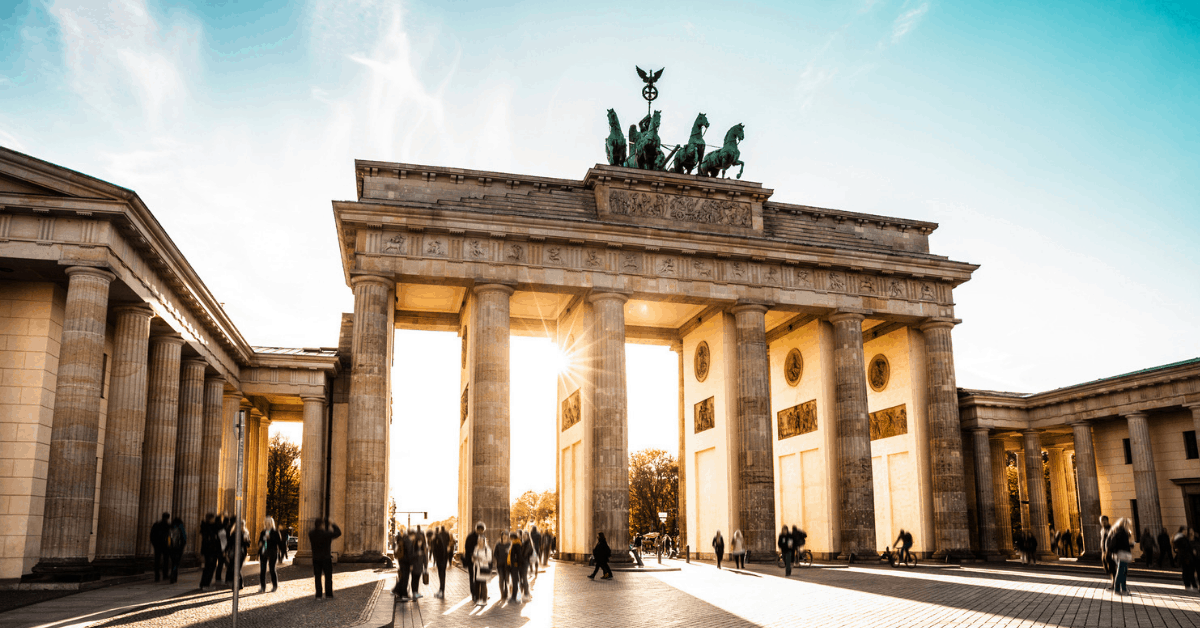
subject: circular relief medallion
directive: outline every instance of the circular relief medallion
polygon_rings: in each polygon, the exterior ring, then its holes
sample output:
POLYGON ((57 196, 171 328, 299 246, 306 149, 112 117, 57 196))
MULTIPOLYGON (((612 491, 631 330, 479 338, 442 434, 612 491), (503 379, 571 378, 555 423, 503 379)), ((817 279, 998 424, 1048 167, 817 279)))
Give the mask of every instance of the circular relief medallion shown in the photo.
POLYGON ((792 348, 786 356, 783 367, 785 378, 788 384, 792 386, 796 386, 802 377, 803 369, 803 361, 802 356, 797 348, 792 348))
POLYGON ((890 364, 884 355, 878 353, 871 361, 868 368, 868 382, 870 386, 874 391, 879 392, 883 391, 886 387, 889 381, 890 375, 890 364))
POLYGON ((710 362, 710 350, 706 341, 702 341, 696 348, 694 362, 694 371, 697 382, 704 382, 709 372, 710 362))

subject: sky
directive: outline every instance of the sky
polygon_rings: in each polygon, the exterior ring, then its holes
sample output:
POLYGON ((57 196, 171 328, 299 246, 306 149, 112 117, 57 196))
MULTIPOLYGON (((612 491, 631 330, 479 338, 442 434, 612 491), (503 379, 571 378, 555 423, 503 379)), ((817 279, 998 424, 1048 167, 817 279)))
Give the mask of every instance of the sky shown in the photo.
MULTIPOLYGON (((627 125, 645 111, 634 66, 666 68, 659 85, 664 141, 683 142, 697 111, 705 111, 715 133, 744 122, 745 178, 775 189, 774 200, 938 222, 931 250, 982 267, 956 293, 955 359, 959 386, 1033 392, 1200 356, 1195 313, 1200 309, 1200 6, 1194 3, 859 0, 850 2, 709 3, 419 2, 212 2, 0 0, 0 144, 137 191, 252 345, 335 346, 340 312, 353 310, 338 256, 330 201, 354 198, 353 158, 389 160, 579 179, 604 157, 605 110, 614 107, 627 125)), ((440 519, 455 505, 458 340, 452 335, 408 332, 397 335, 394 435, 393 489, 402 510, 429 510, 440 519), (418 469, 445 480, 412 482, 418 469)), ((547 342, 515 337, 512 344, 513 433, 513 457, 513 493, 553 487, 553 354, 547 342)), ((677 447, 676 356, 663 348, 630 346, 630 447, 677 447)))

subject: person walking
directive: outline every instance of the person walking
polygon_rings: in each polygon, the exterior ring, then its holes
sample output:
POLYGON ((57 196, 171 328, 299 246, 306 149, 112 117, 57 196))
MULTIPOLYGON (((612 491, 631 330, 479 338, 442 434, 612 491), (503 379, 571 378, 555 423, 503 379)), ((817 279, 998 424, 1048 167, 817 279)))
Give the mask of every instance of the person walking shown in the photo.
POLYGON ((522 593, 526 586, 524 578, 527 574, 527 565, 524 551, 525 547, 517 530, 509 534, 509 547, 507 554, 508 573, 510 581, 509 588, 512 602, 522 602, 522 593))
MULTIPOLYGON (((433 538, 431 545, 431 551, 435 565, 437 569, 439 580, 439 590, 433 596, 438 599, 444 599, 445 593, 446 569, 449 561, 450 553, 450 538, 444 527, 439 527, 433 538)), ((464 559, 464 567, 466 562, 464 559)))
MULTIPOLYGON (((538 559, 541 559, 541 548, 542 536, 539 532, 536 525, 532 525, 529 532, 530 548, 532 550, 538 555, 538 559)), ((538 573, 538 565, 540 560, 531 560, 530 564, 535 580, 538 573)))
POLYGON ((501 602, 509 598, 510 593, 509 589, 510 577, 509 553, 511 549, 511 545, 508 531, 503 531, 499 536, 498 540, 494 547, 494 555, 499 584, 501 602))
POLYGON ((1183 584, 1186 591, 1197 590, 1194 566, 1195 559, 1191 538, 1191 530, 1182 525, 1172 540, 1175 556, 1180 567, 1183 584))
POLYGON ((1107 546, 1108 538, 1111 533, 1111 527, 1108 516, 1100 516, 1100 535, 1101 557, 1105 572, 1110 578, 1115 574, 1115 563, 1107 546))
POLYGON ((260 594, 265 592, 267 575, 269 574, 272 584, 272 593, 278 589, 277 562, 285 553, 285 547, 283 539, 276 527, 273 517, 268 516, 264 518, 264 529, 260 532, 259 541, 259 552, 260 594))
POLYGON ((593 549, 592 555, 595 561, 595 569, 592 574, 587 577, 590 579, 594 579, 597 572, 603 570, 604 574, 601 579, 612 579, 613 575, 608 563, 611 556, 611 549, 608 544, 605 536, 602 531, 597 534, 597 542, 593 549))
POLYGON ((1132 549, 1130 524, 1127 518, 1119 518, 1111 529, 1108 542, 1108 550, 1112 553, 1116 566, 1111 588, 1118 594, 1128 594, 1127 581, 1128 566, 1132 561, 1132 549))
POLYGON ((332 565, 331 545, 333 540, 341 536, 341 529, 335 524, 331 524, 328 519, 314 518, 312 529, 308 532, 312 557, 316 599, 323 599, 322 577, 324 581, 324 598, 333 598, 332 565))
POLYGON ((1154 535, 1150 532, 1149 528, 1143 528, 1139 540, 1139 548, 1141 551, 1141 556, 1145 561, 1147 568, 1151 568, 1157 549, 1154 535))
POLYGON ((1062 532, 1060 547, 1060 555, 1063 557, 1074 557, 1074 548, 1073 535, 1071 529, 1067 529, 1062 532))
POLYGON ((721 570, 721 564, 724 557, 725 545, 724 540, 719 530, 717 530, 712 540, 712 546, 716 558, 717 568, 721 570))
POLYGON ((249 549, 249 542, 248 531, 243 521, 238 521, 231 518, 228 521, 226 548, 226 559, 227 563, 226 574, 226 584, 231 588, 236 585, 239 590, 244 586, 242 571, 249 549), (240 553, 237 553, 237 537, 240 533, 240 553))
POLYGON ((149 538, 154 552, 154 564, 155 582, 159 582, 163 578, 170 578, 169 541, 170 527, 170 513, 164 512, 160 520, 154 523, 151 527, 149 538))
POLYGON ((1036 564, 1037 560, 1038 540, 1035 534, 1031 532, 1026 534, 1026 552, 1028 556, 1028 561, 1031 565, 1036 564))
POLYGON ((497 562, 485 534, 486 528, 482 522, 477 522, 475 534, 469 535, 465 546, 471 556, 471 566, 468 570, 472 585, 472 596, 477 607, 486 606, 488 594, 487 589, 487 582, 494 570, 493 562, 497 562))
POLYGON ((178 579, 178 572, 187 542, 187 536, 184 523, 180 517, 174 517, 172 521, 168 537, 168 541, 171 565, 170 572, 170 583, 175 584, 178 579))
POLYGON ((786 577, 791 575, 794 556, 794 542, 791 534, 787 526, 784 525, 778 538, 778 544, 784 563, 786 577))
POLYGON ((214 573, 218 572, 221 559, 221 549, 217 534, 220 527, 219 522, 215 521, 214 513, 208 513, 200 526, 201 546, 201 552, 204 559, 204 565, 199 587, 202 592, 209 587, 213 580, 214 573))
POLYGON ((1172 547, 1171 538, 1165 527, 1160 529, 1156 542, 1159 553, 1158 560, 1158 565, 1159 569, 1165 569, 1165 563, 1170 563, 1171 568, 1176 568, 1176 560, 1172 551, 1172 547))
POLYGON ((486 538, 484 535, 486 528, 484 522, 477 522, 473 531, 467 535, 464 541, 462 560, 464 568, 468 575, 469 585, 473 601, 478 602, 479 598, 476 582, 476 575, 477 571, 474 559, 474 554, 482 538, 486 543, 486 538))
POLYGON ((413 554, 410 560, 411 597, 415 600, 424 596, 418 591, 423 579, 427 578, 428 552, 427 537, 418 525, 410 532, 410 538, 413 544, 413 554))
POLYGON ((745 557, 746 551, 744 539, 741 530, 739 529, 734 532, 731 542, 731 555, 735 563, 735 568, 741 569, 745 569, 745 557))
POLYGON ((229 564, 226 548, 229 537, 228 532, 229 518, 223 515, 216 518, 213 527, 216 544, 215 549, 217 553, 218 560, 214 576, 214 588, 224 581, 224 575, 229 569, 229 564))

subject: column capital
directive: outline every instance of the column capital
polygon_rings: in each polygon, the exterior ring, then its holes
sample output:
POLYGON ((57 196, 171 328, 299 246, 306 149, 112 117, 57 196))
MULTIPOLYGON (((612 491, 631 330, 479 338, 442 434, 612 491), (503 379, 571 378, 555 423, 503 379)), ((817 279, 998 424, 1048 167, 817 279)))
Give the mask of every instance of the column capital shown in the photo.
POLYGON ((178 346, 185 344, 185 340, 181 336, 174 334, 163 334, 159 335, 153 335, 148 339, 152 343, 172 344, 178 346))
POLYGON ((503 292, 510 297, 516 290, 511 286, 498 283, 486 283, 484 284, 477 284, 472 289, 473 293, 478 294, 493 292, 503 292))
POLYGON ((1133 419, 1137 419, 1146 420, 1148 417, 1147 413, 1143 411, 1135 411, 1131 412, 1125 413, 1121 415, 1127 420, 1133 419))
POLYGON ((307 395, 300 397, 302 402, 307 403, 325 403, 327 399, 323 396, 315 396, 307 395))
POLYGON ((832 323, 836 323, 844 321, 856 321, 860 323, 865 320, 865 316, 862 312, 844 310, 840 310, 830 314, 827 318, 832 323))
POLYGON ((975 433, 979 433, 981 432, 986 434, 991 432, 990 428, 982 426, 977 426, 971 429, 975 433))
POLYGON ((240 401, 243 396, 241 392, 236 390, 232 391, 226 390, 223 395, 226 398, 235 398, 240 401))
POLYGON ((740 301, 730 309, 730 312, 735 315, 742 312, 760 312, 764 314, 768 311, 769 306, 764 303, 740 301))
POLYGON ((65 273, 70 277, 76 275, 90 275, 102 278, 109 282, 113 281, 117 277, 113 273, 101 268, 89 266, 72 266, 65 269, 65 273))
POLYGON ((208 375, 205 377, 206 385, 209 385, 215 383, 219 383, 223 386, 227 381, 224 376, 220 375, 208 375))
POLYGON ((152 319, 155 314, 153 310, 147 305, 143 303, 129 303, 127 304, 115 304, 112 308, 112 312, 117 315, 128 314, 141 315, 152 319))
POLYGON ((959 319, 947 318, 931 318, 924 321, 918 325, 918 329, 923 332, 932 329, 951 329, 962 321, 959 319))
POLYGON ((626 302, 631 298, 629 294, 613 291, 595 291, 587 296, 587 300, 591 303, 607 300, 618 300, 622 303, 626 302))
POLYGON ((383 285, 391 288, 395 282, 392 277, 377 275, 369 275, 365 274, 363 275, 351 275, 350 282, 351 287, 364 283, 369 284, 373 283, 383 285))
POLYGON ((194 367, 199 366, 203 368, 207 368, 207 361, 201 358, 186 358, 181 361, 181 365, 185 367, 190 366, 194 367))

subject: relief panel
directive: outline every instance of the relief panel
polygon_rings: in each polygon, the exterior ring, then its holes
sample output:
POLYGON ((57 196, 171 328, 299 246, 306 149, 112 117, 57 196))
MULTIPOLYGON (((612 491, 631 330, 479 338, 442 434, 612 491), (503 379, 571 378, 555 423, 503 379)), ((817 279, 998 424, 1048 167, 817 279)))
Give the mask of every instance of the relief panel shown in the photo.
POLYGON ((565 431, 581 421, 580 395, 580 391, 577 389, 562 401, 562 431, 565 431))
POLYGON ((715 397, 710 397, 695 404, 694 409, 694 433, 698 433, 715 427, 715 397))
POLYGON ((900 405, 870 413, 870 440, 877 440, 907 433, 907 421, 906 404, 900 405))
POLYGON ((814 399, 777 412, 779 440, 816 431, 817 427, 817 421, 816 400, 814 399))

